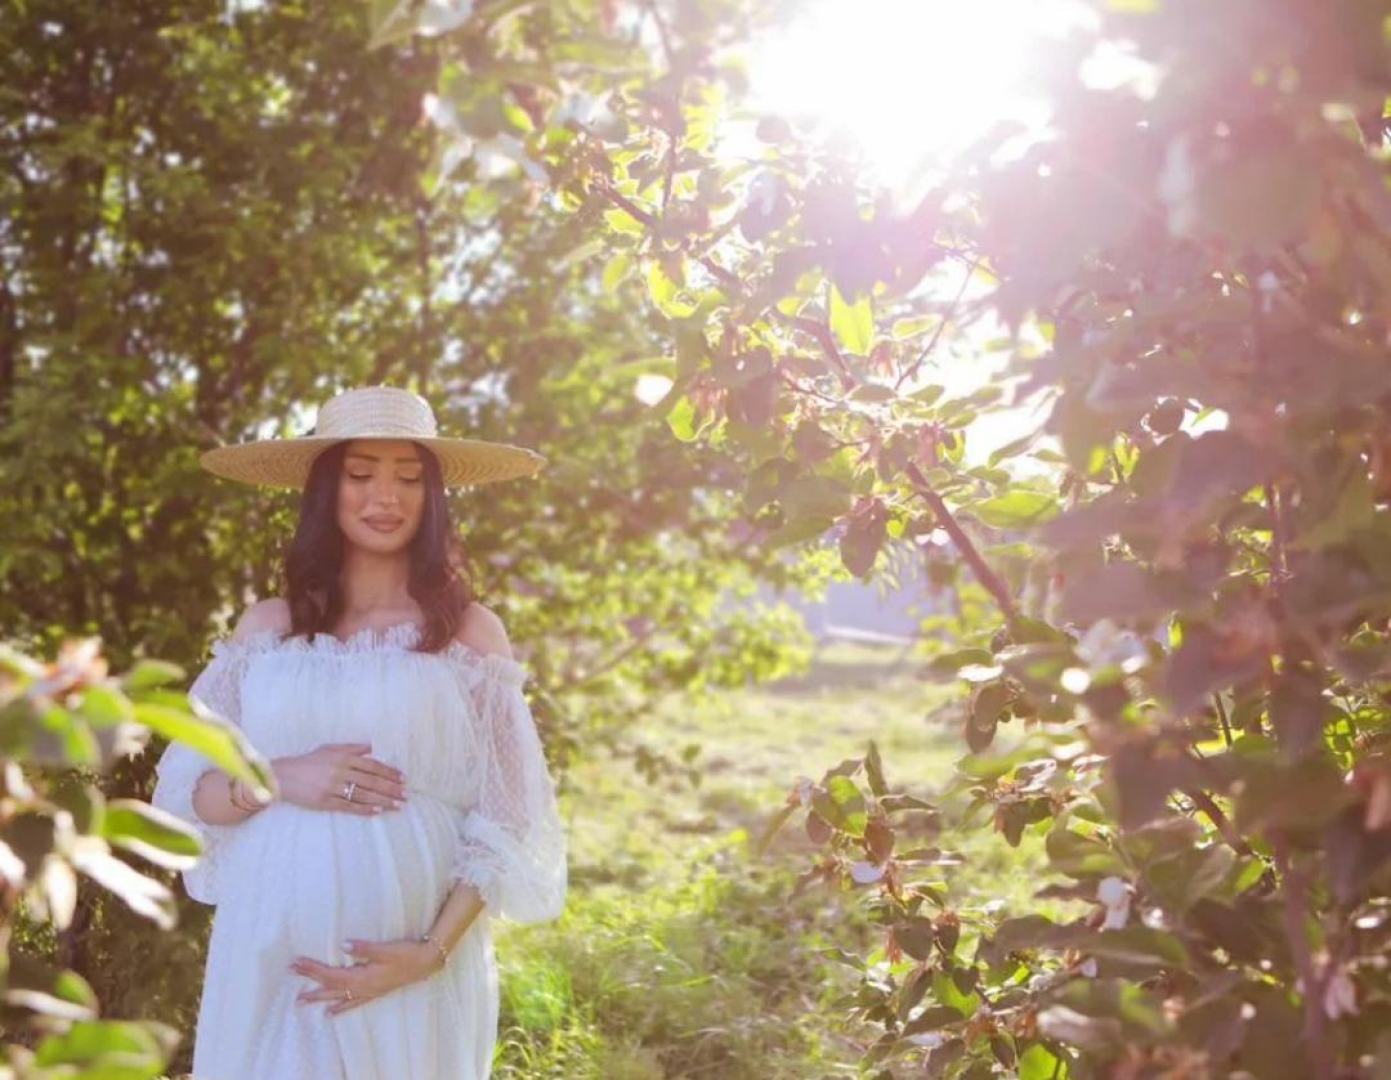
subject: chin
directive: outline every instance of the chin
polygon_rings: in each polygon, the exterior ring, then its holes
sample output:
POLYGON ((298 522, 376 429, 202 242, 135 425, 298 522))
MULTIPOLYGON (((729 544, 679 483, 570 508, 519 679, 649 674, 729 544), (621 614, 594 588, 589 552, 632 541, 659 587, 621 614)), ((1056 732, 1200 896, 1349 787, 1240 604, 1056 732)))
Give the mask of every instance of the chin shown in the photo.
POLYGON ((348 540, 356 546, 375 552, 384 553, 392 553, 407 549, 413 536, 404 528, 396 533, 385 535, 368 530, 352 530, 347 533, 348 540))

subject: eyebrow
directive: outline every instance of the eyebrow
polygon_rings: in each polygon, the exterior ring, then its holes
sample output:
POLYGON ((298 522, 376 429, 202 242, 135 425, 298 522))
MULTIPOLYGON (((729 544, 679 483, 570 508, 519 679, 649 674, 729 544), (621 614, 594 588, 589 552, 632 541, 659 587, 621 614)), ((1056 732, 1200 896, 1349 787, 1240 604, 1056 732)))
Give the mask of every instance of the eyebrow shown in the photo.
MULTIPOLYGON (((362 458, 373 461, 377 461, 382 460, 377 456, 361 452, 352 452, 347 455, 348 458, 362 458)), ((416 457, 399 457, 395 459, 398 463, 407 464, 420 464, 420 459, 416 457)))

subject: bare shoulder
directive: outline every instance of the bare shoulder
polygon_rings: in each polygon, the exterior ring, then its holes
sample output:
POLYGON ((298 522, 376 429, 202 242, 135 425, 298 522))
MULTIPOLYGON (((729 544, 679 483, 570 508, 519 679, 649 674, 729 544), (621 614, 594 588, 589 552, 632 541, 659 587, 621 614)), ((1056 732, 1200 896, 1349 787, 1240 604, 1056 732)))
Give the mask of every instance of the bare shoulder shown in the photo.
POLYGON ((456 641, 484 653, 497 654, 510 659, 513 654, 505 627, 499 616, 489 608, 475 601, 465 609, 460 626, 456 633, 456 641))
POLYGON ((291 627, 291 616, 288 601, 279 596, 258 601, 248 606, 240 618, 232 634, 233 639, 243 639, 257 632, 268 630, 285 631, 291 627))

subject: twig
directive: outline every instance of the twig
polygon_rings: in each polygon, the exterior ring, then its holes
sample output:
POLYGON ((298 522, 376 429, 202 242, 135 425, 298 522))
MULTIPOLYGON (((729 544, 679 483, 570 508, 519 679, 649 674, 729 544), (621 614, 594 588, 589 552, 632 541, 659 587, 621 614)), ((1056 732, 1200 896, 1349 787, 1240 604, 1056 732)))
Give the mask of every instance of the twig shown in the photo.
POLYGON ((784 369, 782 373, 784 382, 795 391, 818 399, 828 404, 839 407, 844 405, 843 400, 827 394, 813 387, 805 385, 799 382, 788 372, 784 369))
POLYGON ((1283 496, 1275 484, 1267 484, 1264 488, 1267 504, 1272 517, 1272 549, 1271 553, 1273 557, 1272 578, 1278 594, 1283 583, 1288 579, 1289 573, 1286 549, 1287 535, 1287 524, 1283 496))
POLYGON ((932 337, 925 348, 912 365, 903 371, 895 383, 895 390, 899 389, 917 373, 927 358, 935 349, 948 323, 954 320, 957 311, 972 278, 980 262, 979 257, 971 263, 963 277, 962 283, 952 302, 942 316, 941 322, 935 329, 932 337))
POLYGON ((565 680, 565 690, 571 691, 589 684, 615 668, 650 642, 658 630, 654 627, 636 637, 614 653, 579 674, 570 677, 565 680))
POLYGON ((778 315, 795 328, 803 331, 815 339, 824 353, 837 369, 843 390, 851 390, 859 382, 853 374, 835 342, 833 334, 827 325, 805 317, 785 316, 779 311, 778 315))
POLYGON ((986 562, 938 493, 933 490, 916 464, 910 462, 906 470, 913 482, 916 491, 931 507, 941 527, 946 531, 961 555, 972 569, 982 586, 990 592, 1001 612, 1010 620, 1017 616, 1017 608, 1006 584, 986 562))
POLYGON ((1229 716, 1222 700, 1220 692, 1213 695, 1217 713, 1223 733, 1226 746, 1229 748, 1234 744, 1230 726, 1229 716))
POLYGON ((1286 933, 1301 983, 1304 1009, 1304 1032, 1314 1076, 1321 1080, 1334 1080, 1334 1066, 1324 1029, 1323 997, 1324 981, 1318 974, 1305 929, 1307 915, 1305 890, 1307 883, 1302 873, 1295 870, 1284 835, 1278 830, 1272 830, 1271 839, 1276 864, 1279 871, 1286 933))
POLYGON ((1240 855, 1249 857, 1254 854, 1253 850, 1209 794, 1200 788, 1183 788, 1184 793, 1212 822, 1228 845, 1240 855))

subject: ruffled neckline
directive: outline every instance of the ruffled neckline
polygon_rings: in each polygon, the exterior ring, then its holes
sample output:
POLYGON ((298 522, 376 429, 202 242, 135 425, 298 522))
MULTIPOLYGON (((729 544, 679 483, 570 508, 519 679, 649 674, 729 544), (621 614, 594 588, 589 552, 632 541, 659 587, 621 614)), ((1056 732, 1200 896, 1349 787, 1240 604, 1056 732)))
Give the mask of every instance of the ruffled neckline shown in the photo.
POLYGON ((325 632, 316 633, 312 642, 305 636, 281 637, 282 632, 273 628, 255 631, 240 639, 225 637, 212 640, 211 649, 213 656, 271 653, 348 657, 371 653, 396 653, 425 658, 442 658, 452 660, 466 667, 520 686, 530 677, 529 669, 519 661, 496 653, 488 653, 454 639, 438 652, 423 652, 412 648, 419 642, 421 630, 417 622, 402 622, 382 628, 364 627, 342 639, 325 632))

